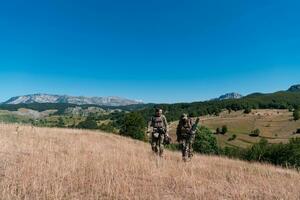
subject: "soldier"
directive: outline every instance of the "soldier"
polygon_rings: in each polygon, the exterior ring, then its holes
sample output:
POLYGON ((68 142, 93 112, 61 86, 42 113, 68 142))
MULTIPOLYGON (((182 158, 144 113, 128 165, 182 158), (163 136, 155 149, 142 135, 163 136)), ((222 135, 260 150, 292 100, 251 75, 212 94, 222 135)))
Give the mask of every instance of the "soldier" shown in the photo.
POLYGON ((187 114, 182 114, 178 125, 176 135, 177 133, 177 141, 181 144, 182 152, 182 157, 183 161, 187 161, 187 160, 192 158, 193 154, 193 150, 192 146, 195 138, 195 132, 198 122, 199 124, 199 120, 198 118, 196 123, 193 123, 193 122, 192 118, 188 117, 187 114))
POLYGON ((168 132, 168 125, 166 117, 162 114, 162 109, 156 108, 155 110, 155 114, 151 119, 148 124, 148 133, 151 133, 151 145, 153 152, 154 152, 160 156, 163 156, 164 146, 164 141, 165 137, 169 137, 168 132), (151 126, 153 129, 152 133, 151 131, 151 126))

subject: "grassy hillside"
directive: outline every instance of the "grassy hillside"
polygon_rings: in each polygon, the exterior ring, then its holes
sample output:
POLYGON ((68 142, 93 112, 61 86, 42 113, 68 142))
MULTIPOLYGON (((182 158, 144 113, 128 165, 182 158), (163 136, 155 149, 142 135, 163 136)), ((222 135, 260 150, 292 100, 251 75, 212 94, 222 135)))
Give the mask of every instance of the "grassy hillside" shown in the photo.
MULTIPOLYGON (((170 121, 174 121, 178 120, 182 113, 188 113, 194 116, 201 116, 210 115, 214 114, 217 115, 224 109, 236 111, 243 110, 247 108, 256 109, 291 109, 300 107, 300 92, 293 92, 284 91, 280 92, 266 94, 262 94, 258 93, 252 94, 240 99, 232 99, 219 101, 217 100, 200 102, 186 103, 167 104, 155 105, 162 108, 166 111, 166 115, 170 121)), ((149 107, 140 111, 140 113, 144 115, 147 118, 153 114, 153 108, 149 107)))
POLYGON ((30 118, 26 116, 18 115, 8 111, 2 110, 0 110, 0 122, 11 123, 28 123, 30 122, 30 118))
POLYGON ((154 104, 140 104, 124 106, 108 106, 90 105, 88 104, 84 105, 80 105, 65 103, 31 103, 27 104, 0 104, 0 110, 16 111, 21 108, 31 109, 36 111, 40 111, 40 112, 48 110, 57 110, 57 114, 63 114, 66 109, 69 108, 80 107, 84 109, 86 109, 89 107, 94 107, 101 108, 105 110, 114 110, 118 109, 126 111, 129 111, 141 109, 148 107, 153 107, 154 104))
MULTIPOLYGON (((240 111, 228 113, 228 111, 221 112, 219 116, 205 116, 201 117, 201 125, 205 126, 209 128, 214 132, 217 128, 221 128, 225 124, 228 128, 228 132, 224 135, 216 135, 219 145, 223 147, 225 146, 248 147, 257 142, 262 138, 267 139, 269 143, 278 143, 282 142, 284 143, 288 142, 290 138, 296 137, 300 137, 300 134, 293 134, 300 126, 300 120, 296 121, 293 120, 292 112, 287 111, 289 110, 275 109, 260 109, 258 110, 254 110, 249 114, 244 114, 243 111, 240 111), (250 132, 258 128, 261 132, 259 137, 253 137, 249 136, 250 132), (229 141, 229 139, 234 133, 237 137, 235 140, 229 141)), ((171 134, 175 139, 175 135, 176 127, 178 122, 173 122, 175 123, 171 123, 171 134)))
POLYGON ((284 199, 295 200, 300 198, 300 174, 296 171, 279 168, 271 166, 232 160, 224 158, 196 155, 193 161, 189 163, 181 162, 180 154, 175 152, 166 152, 165 158, 158 159, 152 155, 148 144, 124 138, 114 135, 88 131, 61 129, 35 128, 28 126, 17 127, 13 125, 2 125, 0 127, 0 199, 135 199, 284 199))

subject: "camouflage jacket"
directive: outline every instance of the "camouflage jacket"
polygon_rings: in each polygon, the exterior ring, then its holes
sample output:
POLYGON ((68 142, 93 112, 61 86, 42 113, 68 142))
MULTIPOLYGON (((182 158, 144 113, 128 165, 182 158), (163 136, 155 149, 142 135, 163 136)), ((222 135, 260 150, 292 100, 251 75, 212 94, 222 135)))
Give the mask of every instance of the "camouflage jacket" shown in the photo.
POLYGON ((151 118, 148 123, 148 132, 151 128, 152 127, 154 129, 164 129, 167 134, 169 127, 168 129, 168 125, 166 117, 163 115, 159 117, 157 116, 155 116, 151 117, 151 118))
POLYGON ((178 125, 177 128, 176 132, 177 138, 178 139, 180 140, 183 136, 190 134, 191 134, 191 132, 193 124, 193 121, 190 117, 187 121, 181 120, 180 120, 178 125))

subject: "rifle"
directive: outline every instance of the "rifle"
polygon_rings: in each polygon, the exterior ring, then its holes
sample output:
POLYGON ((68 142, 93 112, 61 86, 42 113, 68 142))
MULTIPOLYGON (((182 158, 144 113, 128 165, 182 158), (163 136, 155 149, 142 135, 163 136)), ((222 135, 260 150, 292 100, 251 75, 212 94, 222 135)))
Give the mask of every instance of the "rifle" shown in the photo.
POLYGON ((167 135, 165 135, 164 139, 164 143, 163 141, 164 145, 168 145, 171 144, 172 140, 171 137, 170 137, 167 135))
POLYGON ((196 121, 192 126, 191 130, 190 131, 191 135, 194 134, 197 128, 200 121, 200 118, 197 118, 196 121))

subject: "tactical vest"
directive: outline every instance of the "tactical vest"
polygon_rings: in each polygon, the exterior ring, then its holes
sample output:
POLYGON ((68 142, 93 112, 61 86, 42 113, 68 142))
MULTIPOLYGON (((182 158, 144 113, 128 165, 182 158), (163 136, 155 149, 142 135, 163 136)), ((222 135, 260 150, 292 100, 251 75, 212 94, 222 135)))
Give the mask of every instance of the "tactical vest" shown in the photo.
POLYGON ((152 118, 152 127, 155 128, 165 128, 164 125, 165 127, 162 117, 158 117, 154 116, 152 118))
POLYGON ((191 132, 192 125, 191 120, 189 120, 185 122, 183 121, 181 121, 181 127, 180 131, 182 135, 189 134, 190 130, 191 132))

